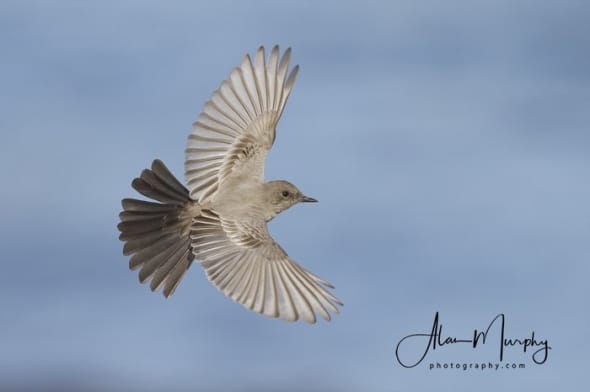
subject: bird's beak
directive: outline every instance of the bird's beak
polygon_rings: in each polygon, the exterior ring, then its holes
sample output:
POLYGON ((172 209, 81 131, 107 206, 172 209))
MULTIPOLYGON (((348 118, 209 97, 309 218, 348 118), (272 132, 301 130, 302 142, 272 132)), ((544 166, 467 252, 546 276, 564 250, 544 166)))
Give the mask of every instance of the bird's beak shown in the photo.
POLYGON ((307 196, 304 196, 301 201, 304 202, 318 202, 318 200, 307 196))

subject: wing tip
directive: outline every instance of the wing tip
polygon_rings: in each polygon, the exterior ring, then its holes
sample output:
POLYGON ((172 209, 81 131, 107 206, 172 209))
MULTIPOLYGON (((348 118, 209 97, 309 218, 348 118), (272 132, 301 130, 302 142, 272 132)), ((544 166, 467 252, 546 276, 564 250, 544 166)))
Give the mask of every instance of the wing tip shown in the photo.
POLYGON ((265 49, 264 45, 261 44, 261 46, 260 44, 257 50, 257 53, 261 52, 264 53, 265 49))
POLYGON ((299 71, 299 65, 295 65, 292 69, 285 83, 285 86, 289 93, 295 83, 295 81, 299 71))

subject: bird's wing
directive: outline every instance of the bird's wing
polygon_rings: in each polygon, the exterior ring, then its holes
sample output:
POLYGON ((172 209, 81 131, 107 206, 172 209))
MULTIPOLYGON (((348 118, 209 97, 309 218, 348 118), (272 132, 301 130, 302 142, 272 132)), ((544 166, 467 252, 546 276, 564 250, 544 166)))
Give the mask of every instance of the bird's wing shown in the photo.
POLYGON ((279 46, 274 46, 267 61, 263 47, 259 48, 252 63, 250 56, 246 55, 239 67, 233 69, 228 79, 224 80, 205 105, 194 126, 187 143, 185 165, 185 177, 191 198, 202 203, 215 194, 219 186, 228 176, 239 171, 262 180, 264 169, 264 160, 275 139, 275 129, 293 86, 298 70, 296 65, 288 75, 291 51, 289 47, 279 60, 279 46))
POLYGON ((265 222, 248 224, 226 220, 211 210, 203 210, 198 218, 194 219, 191 231, 191 243, 194 254, 204 268, 210 281, 226 295, 247 308, 270 317, 277 317, 291 321, 301 319, 313 324, 316 320, 316 313, 330 321, 328 310, 339 313, 337 306, 343 304, 326 289, 334 286, 306 270, 288 257, 286 253, 269 235, 265 222))

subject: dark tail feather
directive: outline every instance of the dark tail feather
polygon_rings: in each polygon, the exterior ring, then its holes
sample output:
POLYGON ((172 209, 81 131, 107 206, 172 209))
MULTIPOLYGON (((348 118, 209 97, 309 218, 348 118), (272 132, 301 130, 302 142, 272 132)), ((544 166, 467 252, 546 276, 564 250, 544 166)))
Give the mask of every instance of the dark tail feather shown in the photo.
POLYGON ((129 265, 132 270, 140 268, 139 277, 141 284, 151 279, 150 289, 155 291, 162 287, 165 298, 172 295, 194 259, 188 234, 188 227, 191 223, 188 217, 182 213, 192 202, 188 191, 170 172, 160 160, 154 160, 151 169, 145 169, 139 178, 134 179, 132 183, 133 188, 146 197, 159 201, 159 203, 134 199, 122 199, 123 210, 119 215, 120 221, 118 228, 121 233, 119 239, 125 242, 123 249, 124 255, 132 255, 129 265))

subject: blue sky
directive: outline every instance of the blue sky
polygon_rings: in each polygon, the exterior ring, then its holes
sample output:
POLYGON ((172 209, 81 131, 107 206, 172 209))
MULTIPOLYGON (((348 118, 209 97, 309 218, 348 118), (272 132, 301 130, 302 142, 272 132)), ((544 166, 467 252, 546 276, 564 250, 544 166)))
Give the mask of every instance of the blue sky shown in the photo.
POLYGON ((301 390, 374 391, 441 390, 472 391, 573 389, 579 386, 589 363, 584 332, 588 331, 590 198, 590 109, 590 8, 585 1, 528 1, 254 2, 64 1, 4 1, 0 6, 0 86, 0 125, 3 141, 0 148, 4 185, 0 188, 3 273, 0 277, 0 387, 33 390, 163 390, 254 391, 301 390), (267 179, 287 179, 321 203, 294 207, 269 224, 274 237, 296 261, 333 283, 345 306, 332 322, 307 326, 263 318, 230 301, 211 286, 196 264, 169 301, 138 284, 136 274, 128 270, 116 227, 121 198, 134 195, 129 182, 156 157, 161 159, 182 179, 184 145, 192 123, 210 94, 247 52, 277 43, 293 47, 293 62, 302 67, 278 129, 277 140, 267 160, 267 179), (507 334, 523 338, 533 330, 553 346, 545 365, 533 365, 528 354, 510 348, 504 361, 527 363, 525 370, 474 371, 428 370, 427 362, 496 362, 497 350, 489 345, 477 350, 456 346, 440 348, 414 369, 404 369, 395 361, 396 342, 410 333, 428 332, 438 310, 446 332, 462 337, 487 326, 496 314, 505 313, 507 334))

